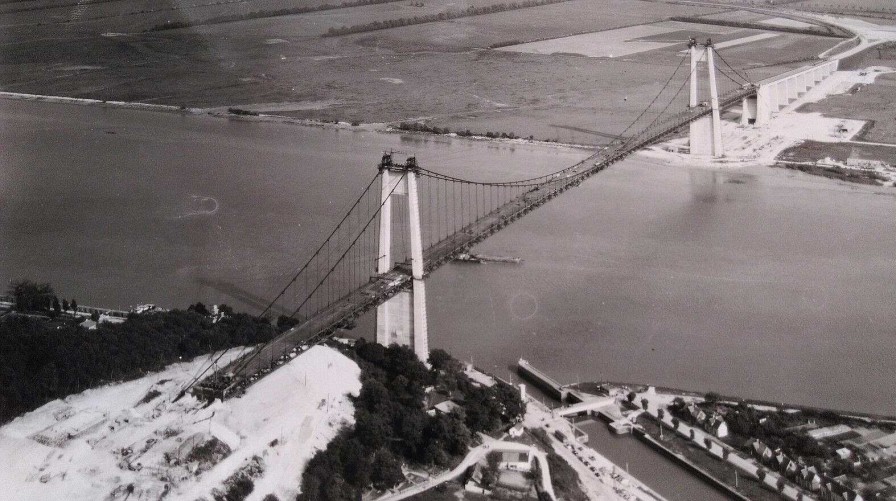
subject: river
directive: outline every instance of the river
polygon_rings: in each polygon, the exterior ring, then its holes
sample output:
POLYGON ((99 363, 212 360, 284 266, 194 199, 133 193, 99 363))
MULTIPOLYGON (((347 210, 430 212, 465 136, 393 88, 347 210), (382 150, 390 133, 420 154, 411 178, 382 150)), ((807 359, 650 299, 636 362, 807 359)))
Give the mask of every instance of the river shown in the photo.
MULTIPOLYGON (((501 375, 522 355, 563 382, 594 380, 634 381, 836 408, 895 414, 896 390, 891 378, 896 369, 896 190, 851 185, 778 169, 752 167, 729 171, 665 166, 638 156, 613 166, 485 241, 476 251, 522 257, 523 264, 453 264, 436 271, 427 282, 431 344, 501 375)), ((217 119, 212 117, 85 106, 2 100, 0 104, 0 281, 25 277, 52 283, 60 294, 84 304, 121 307, 145 303, 184 307, 191 302, 223 302, 250 309, 265 301, 288 273, 318 244, 373 175, 381 152, 390 149, 414 154, 426 168, 487 181, 554 171, 585 156, 582 150, 217 119)), ((369 318, 358 329, 369 336, 369 318)))

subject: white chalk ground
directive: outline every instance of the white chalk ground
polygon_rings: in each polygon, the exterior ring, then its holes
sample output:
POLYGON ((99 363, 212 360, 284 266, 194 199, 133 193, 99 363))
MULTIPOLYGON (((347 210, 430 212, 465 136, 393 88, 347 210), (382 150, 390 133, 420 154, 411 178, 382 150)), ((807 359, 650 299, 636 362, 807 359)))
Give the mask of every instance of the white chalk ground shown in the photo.
POLYGON ((360 370, 356 364, 332 348, 314 347, 249 388, 244 396, 206 407, 190 395, 172 403, 179 389, 208 361, 207 357, 169 366, 166 370, 131 382, 86 391, 51 403, 18 418, 0 428, 0 485, 4 486, 0 499, 13 500, 156 500, 168 490, 167 500, 211 499, 212 489, 222 489, 223 481, 258 455, 265 471, 254 480, 255 488, 249 499, 258 501, 271 492, 281 499, 292 499, 298 493, 301 471, 316 451, 325 447, 341 427, 353 422, 353 406, 347 395, 360 392, 360 370), (207 471, 196 475, 191 464, 172 465, 164 457, 185 458, 191 449, 214 436, 232 449, 231 454, 207 471), (139 403, 153 389, 161 394, 145 403, 139 403), (134 492, 128 498, 127 485, 134 484, 134 492))

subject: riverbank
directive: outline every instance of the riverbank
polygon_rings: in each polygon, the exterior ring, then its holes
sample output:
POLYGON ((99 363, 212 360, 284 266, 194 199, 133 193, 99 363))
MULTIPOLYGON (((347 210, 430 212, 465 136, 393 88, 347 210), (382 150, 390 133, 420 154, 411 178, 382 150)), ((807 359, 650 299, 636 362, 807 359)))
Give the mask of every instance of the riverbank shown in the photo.
POLYGON ((238 107, 220 108, 201 108, 155 104, 138 102, 120 101, 8 92, 0 91, 0 99, 75 105, 193 115, 203 115, 223 119, 255 123, 281 124, 340 130, 378 132, 376 133, 451 139, 460 138, 466 140, 511 145, 545 146, 549 147, 590 151, 594 150, 594 145, 527 138, 490 137, 484 134, 460 134, 452 132, 442 133, 426 131, 409 131, 388 123, 378 122, 367 123, 296 118, 291 116, 254 112, 247 112, 238 107))
POLYGON ((54 103, 91 106, 99 106, 113 108, 141 110, 146 111, 169 112, 195 114, 201 114, 204 110, 197 108, 191 108, 184 106, 177 106, 113 100, 104 100, 84 98, 77 98, 62 96, 20 93, 0 91, 0 99, 8 99, 38 102, 54 103))
MULTIPOLYGON (((830 412, 858 419, 865 419, 896 423, 896 415, 869 413, 823 407, 794 404, 787 404, 783 402, 773 401, 723 394, 716 394, 719 401, 733 403, 742 402, 746 404, 755 406, 776 407, 803 411, 818 412, 830 412)), ((598 382, 586 382, 567 385, 567 387, 574 388, 587 393, 596 394, 602 392, 601 388, 616 387, 637 392, 652 388, 659 393, 667 393, 692 398, 704 398, 706 393, 693 390, 671 387, 647 383, 608 381, 600 381, 598 382)))
POLYGON ((702 397, 644 387, 604 385, 602 391, 621 399, 625 394, 627 405, 637 417, 633 420, 634 434, 662 453, 719 488, 732 491, 731 496, 773 500, 783 497, 793 500, 823 498, 840 492, 847 500, 860 493, 867 499, 876 496, 890 499, 896 490, 882 482, 896 462, 896 454, 889 447, 896 439, 896 422, 867 419, 816 409, 799 409, 784 405, 765 405, 749 404, 710 393, 702 397))
POLYGON ((748 403, 741 398, 650 386, 603 382, 558 386, 578 395, 574 403, 551 411, 553 415, 596 414, 618 433, 631 432, 637 439, 713 487, 734 498, 772 501, 782 495, 790 500, 813 499, 815 494, 824 495, 851 489, 855 492, 882 494, 887 488, 878 481, 888 475, 888 465, 896 461, 896 455, 880 450, 896 439, 896 422, 890 416, 859 416, 854 413, 838 413, 825 409, 760 401, 748 403), (830 458, 837 457, 854 461, 845 473, 841 465, 830 458), (744 431, 756 428, 761 430, 753 432, 744 431))

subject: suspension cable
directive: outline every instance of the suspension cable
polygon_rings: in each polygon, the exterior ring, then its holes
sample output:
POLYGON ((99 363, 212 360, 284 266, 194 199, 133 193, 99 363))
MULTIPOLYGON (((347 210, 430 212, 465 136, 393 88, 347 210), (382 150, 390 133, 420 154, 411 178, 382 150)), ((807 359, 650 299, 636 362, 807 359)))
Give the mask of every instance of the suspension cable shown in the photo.
POLYGON ((748 78, 745 68, 742 74, 736 69, 727 62, 719 51, 715 49, 715 54, 718 55, 719 59, 732 71, 746 83, 749 84, 753 82, 748 78))
MULTIPOLYGON (((686 57, 682 57, 678 65, 672 74, 667 80, 659 92, 642 112, 621 132, 617 136, 623 136, 643 117, 669 85, 678 71, 684 63, 686 57)), ((700 56, 701 61, 705 53, 700 56)))
POLYGON ((308 267, 315 258, 320 254, 323 249, 329 245, 330 240, 348 218, 354 209, 358 206, 380 175, 378 172, 353 204, 342 219, 314 253, 299 270, 292 279, 258 316, 258 318, 262 318, 267 313, 280 297, 284 295, 288 289, 308 267))
MULTIPOLYGON (((345 256, 367 229, 380 213, 385 204, 392 196, 395 191, 407 174, 405 172, 398 181, 394 185, 389 193, 383 200, 380 205, 357 236, 337 261, 337 265, 334 265, 303 302, 295 310, 288 318, 293 318, 301 308, 314 294, 328 278, 338 264, 345 256)), ((236 373, 248 366, 261 352, 264 348, 270 344, 273 340, 264 343, 261 347, 254 350, 253 352, 246 360, 239 362, 239 365, 234 368, 233 372, 236 373)))

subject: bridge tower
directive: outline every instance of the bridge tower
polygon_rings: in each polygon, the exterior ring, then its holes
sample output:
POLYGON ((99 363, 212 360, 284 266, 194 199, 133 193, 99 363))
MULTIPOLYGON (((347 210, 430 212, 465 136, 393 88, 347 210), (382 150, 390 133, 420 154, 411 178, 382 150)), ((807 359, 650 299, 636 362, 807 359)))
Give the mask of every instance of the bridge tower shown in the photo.
POLYGON ((402 198, 407 202, 408 221, 399 223, 408 225, 412 279, 412 287, 408 290, 404 290, 377 307, 376 318, 376 342, 386 346, 393 344, 409 346, 423 362, 429 357, 428 341, 422 234, 418 185, 419 168, 414 157, 409 157, 403 165, 394 163, 391 154, 384 154, 379 166, 382 180, 382 205, 380 211, 379 246, 377 272, 381 274, 389 272, 393 266, 393 250, 392 227, 393 205, 402 198))
POLYGON ((705 44, 700 44, 692 37, 689 44, 690 58, 690 92, 689 107, 693 108, 706 105, 699 101, 698 90, 698 63, 705 56, 707 61, 709 81, 710 105, 712 112, 710 116, 701 118, 691 123, 689 137, 690 153, 694 155, 722 157, 724 153, 722 142, 721 125, 714 57, 714 47, 710 38, 705 44))

